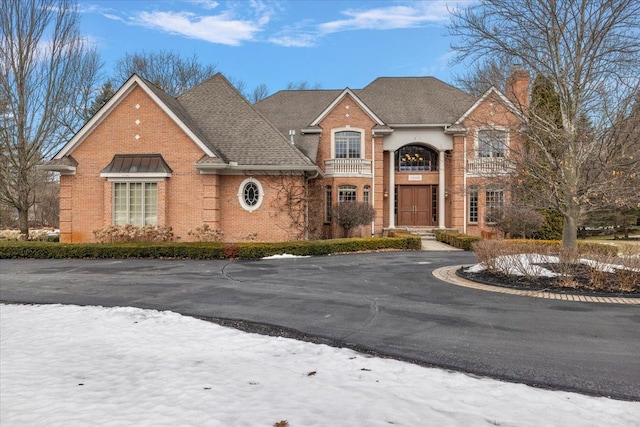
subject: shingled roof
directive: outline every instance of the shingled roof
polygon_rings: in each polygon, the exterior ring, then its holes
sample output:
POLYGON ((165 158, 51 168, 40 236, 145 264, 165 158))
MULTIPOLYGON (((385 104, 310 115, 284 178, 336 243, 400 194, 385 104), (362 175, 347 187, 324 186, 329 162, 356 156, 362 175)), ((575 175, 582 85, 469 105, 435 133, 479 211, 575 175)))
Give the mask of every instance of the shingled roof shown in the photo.
POLYGON ((235 162, 240 165, 281 166, 292 167, 307 167, 314 166, 312 162, 294 146, 290 144, 287 138, 242 96, 219 72, 213 77, 181 94, 176 99, 188 116, 188 122, 203 134, 205 143, 215 152, 220 154, 226 162, 235 162))
POLYGON ((319 134, 303 134, 301 130, 307 128, 312 121, 324 110, 328 107, 335 98, 341 94, 342 90, 286 90, 278 92, 255 104, 256 109, 274 124, 282 134, 289 135, 289 130, 295 130, 296 134, 294 137, 295 145, 307 155, 315 163, 319 134))
POLYGON ((357 93, 361 100, 379 117, 388 125, 405 124, 438 125, 453 124, 476 101, 474 97, 457 88, 432 77, 382 77, 375 80, 363 89, 357 93))

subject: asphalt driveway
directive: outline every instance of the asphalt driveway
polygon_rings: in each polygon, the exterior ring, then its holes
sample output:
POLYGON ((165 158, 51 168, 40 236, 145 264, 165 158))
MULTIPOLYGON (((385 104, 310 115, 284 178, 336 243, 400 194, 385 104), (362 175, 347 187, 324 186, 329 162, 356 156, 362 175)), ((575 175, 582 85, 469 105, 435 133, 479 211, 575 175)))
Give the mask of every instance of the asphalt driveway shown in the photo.
POLYGON ((186 315, 251 322, 250 329, 284 334, 358 349, 435 366, 544 387, 640 401, 640 311, 637 306, 548 300, 494 293, 460 287, 438 280, 430 273, 436 268, 448 265, 474 263, 473 255, 465 252, 382 252, 307 258, 232 262, 226 261, 158 260, 0 260, 0 300, 6 302, 125 306, 175 311, 186 315))

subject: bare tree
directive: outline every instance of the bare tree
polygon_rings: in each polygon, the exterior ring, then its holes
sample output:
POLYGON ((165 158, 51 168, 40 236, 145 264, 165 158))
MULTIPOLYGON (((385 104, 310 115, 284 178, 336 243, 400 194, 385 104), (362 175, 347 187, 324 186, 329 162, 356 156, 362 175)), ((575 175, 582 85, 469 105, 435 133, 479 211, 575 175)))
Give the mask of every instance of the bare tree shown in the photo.
POLYGON ((135 73, 156 85, 170 95, 175 96, 213 76, 216 72, 216 65, 202 65, 195 53, 190 57, 182 57, 179 53, 163 50, 156 52, 144 52, 127 54, 116 63, 114 79, 118 87, 135 73))
POLYGON ((320 83, 316 83, 312 85, 307 81, 305 79, 304 81, 294 82, 289 82, 287 85, 285 90, 318 90, 322 88, 322 86, 320 83))
POLYGON ((558 95, 560 125, 551 122, 548 116, 537 114, 521 106, 525 118, 529 147, 536 151, 535 157, 520 153, 513 156, 529 175, 546 182, 549 187, 550 202, 564 216, 563 246, 575 247, 577 243, 577 227, 580 216, 597 194, 626 190, 607 176, 607 170, 629 176, 640 168, 640 159, 625 158, 622 163, 618 154, 633 151, 634 139, 612 137, 611 132, 630 111, 632 96, 638 93, 640 81, 640 3, 636 0, 542 0, 538 1, 489 0, 452 13, 450 33, 461 41, 453 47, 458 51, 458 61, 477 60, 492 56, 516 58, 526 68, 547 78, 558 95), (530 162, 531 158, 544 161, 530 162))
POLYGON ((261 101, 269 96, 269 92, 267 87, 266 84, 262 83, 255 88, 254 89, 251 93, 249 99, 249 101, 253 104, 257 103, 261 101))
POLYGON ((96 50, 88 46, 79 33, 79 19, 75 0, 0 0, 0 97, 6 105, 5 111, 0 116, 0 201, 6 205, 13 206, 18 213, 20 231, 27 237, 29 229, 29 211, 36 201, 35 188, 39 186, 44 175, 35 168, 44 159, 49 157, 78 130, 84 121, 100 66, 96 50))
POLYGON ((454 81, 457 87, 461 88, 468 93, 477 97, 482 96, 489 88, 494 87, 504 93, 506 93, 505 83, 512 72, 515 60, 505 56, 494 56, 487 60, 483 61, 476 66, 468 69, 466 73, 454 76, 454 81))

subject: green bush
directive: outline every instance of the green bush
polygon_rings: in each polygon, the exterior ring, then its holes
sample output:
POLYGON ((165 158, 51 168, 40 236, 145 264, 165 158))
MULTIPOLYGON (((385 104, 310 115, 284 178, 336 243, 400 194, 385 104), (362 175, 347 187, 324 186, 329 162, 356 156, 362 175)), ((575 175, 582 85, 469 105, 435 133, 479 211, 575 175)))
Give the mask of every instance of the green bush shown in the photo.
POLYGON ((168 243, 109 243, 67 244, 43 242, 0 241, 0 259, 34 258, 39 259, 98 258, 157 258, 212 259, 258 259, 268 256, 284 254, 301 255, 325 255, 335 253, 366 251, 386 249, 418 250, 422 247, 420 237, 406 236, 404 237, 384 238, 341 239, 268 243, 245 242, 232 244, 217 242, 168 243))
POLYGON ((563 225, 563 217, 557 210, 543 209, 538 212, 545 218, 539 231, 533 234, 533 239, 542 240, 558 240, 562 239, 563 225))
POLYGON ((447 244, 456 248, 462 249, 466 251, 472 250, 472 244, 483 239, 479 237, 462 234, 457 231, 453 230, 436 230, 436 240, 447 244))

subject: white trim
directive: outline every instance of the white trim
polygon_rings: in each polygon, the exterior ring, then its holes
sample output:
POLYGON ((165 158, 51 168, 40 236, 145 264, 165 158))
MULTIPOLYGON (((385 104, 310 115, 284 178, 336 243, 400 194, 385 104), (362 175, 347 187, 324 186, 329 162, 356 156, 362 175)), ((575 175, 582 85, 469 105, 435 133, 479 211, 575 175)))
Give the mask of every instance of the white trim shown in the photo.
POLYGON ((243 209, 249 212, 252 212, 260 208, 264 199, 264 192, 263 187, 259 181, 252 177, 250 177, 244 180, 243 180, 238 189, 237 197, 240 204, 243 209), (258 200, 255 206, 250 206, 245 203, 244 196, 244 190, 245 186, 250 183, 254 183, 258 188, 258 200))
POLYGON ((204 143, 201 139, 196 136, 160 99, 138 75, 134 74, 115 94, 74 136, 54 157, 54 159, 60 159, 67 155, 71 154, 90 134, 120 103, 126 96, 134 90, 136 86, 140 87, 187 135, 206 154, 211 157, 217 157, 204 143))
POLYGON ((356 103, 376 124, 380 125, 384 125, 384 122, 373 113, 373 111, 367 107, 365 103, 358 97, 348 88, 345 88, 341 94, 337 96, 331 104, 308 126, 317 126, 336 106, 345 96, 349 95, 356 103))
POLYGON ((483 125, 474 129, 474 158, 484 158, 479 156, 479 142, 478 138, 479 132, 484 131, 488 131, 493 130, 503 132, 505 133, 505 146, 504 152, 502 157, 506 158, 508 156, 510 149, 510 127, 500 126, 483 125))
POLYGON ((119 177, 108 177, 107 180, 109 182, 116 182, 120 183, 125 182, 134 182, 136 183, 143 182, 155 183, 164 181, 164 177, 126 177, 123 176, 119 177))
POLYGON ((38 165, 39 169, 48 171, 53 172, 57 172, 61 174, 62 175, 75 175, 76 173, 76 166, 60 165, 49 165, 43 164, 45 165, 38 165))
MULTIPOLYGON (((360 133, 360 159, 365 159, 365 130, 361 128, 345 127, 341 127, 339 128, 331 129, 331 159, 336 159, 335 152, 335 134, 339 132, 356 132, 360 133)), ((348 152, 348 146, 347 149, 348 152)))
POLYGON ((488 98, 491 93, 495 93, 506 106, 510 110, 516 115, 522 119, 522 113, 507 97, 494 87, 492 86, 453 124, 458 125, 462 123, 476 108, 488 98))
POLYGON ((167 172, 149 172, 145 173, 101 173, 99 177, 105 178, 114 179, 147 179, 151 178, 159 180, 166 178, 171 177, 171 173, 167 172))

